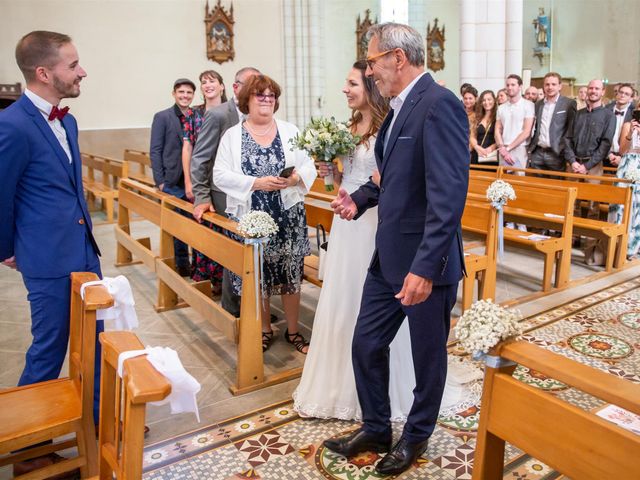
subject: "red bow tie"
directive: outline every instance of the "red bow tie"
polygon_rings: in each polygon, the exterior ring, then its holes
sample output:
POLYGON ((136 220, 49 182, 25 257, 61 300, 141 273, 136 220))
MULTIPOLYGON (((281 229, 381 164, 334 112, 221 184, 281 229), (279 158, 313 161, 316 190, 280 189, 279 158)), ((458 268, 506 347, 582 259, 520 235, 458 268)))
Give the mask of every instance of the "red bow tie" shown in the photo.
POLYGON ((52 121, 56 119, 62 120, 64 116, 68 113, 69 109, 69 107, 68 106, 61 109, 56 106, 53 106, 48 118, 49 121, 52 121))

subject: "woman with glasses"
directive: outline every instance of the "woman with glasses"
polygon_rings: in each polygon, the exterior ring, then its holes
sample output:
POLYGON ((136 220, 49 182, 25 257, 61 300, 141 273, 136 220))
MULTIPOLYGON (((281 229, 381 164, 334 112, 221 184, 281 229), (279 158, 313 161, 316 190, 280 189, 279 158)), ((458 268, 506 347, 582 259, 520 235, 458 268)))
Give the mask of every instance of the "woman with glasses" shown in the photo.
MULTIPOLYGON (((368 266, 373 255, 378 217, 376 207, 367 210, 357 222, 351 222, 334 215, 332 224, 323 285, 316 311, 309 354, 306 360, 300 384, 294 394, 295 408, 301 416, 349 420, 362 418, 357 395, 351 357, 353 335, 360 307, 360 300, 368 266)), ((334 168, 335 179, 341 181, 341 187, 351 193, 370 179, 378 176, 374 148, 378 131, 389 109, 389 104, 379 93, 372 79, 365 77, 367 62, 358 60, 349 73, 343 90, 352 113, 350 124, 351 131, 361 137, 360 143, 352 154, 345 159, 342 175, 334 168)), ((408 325, 405 321, 391 346, 390 361, 390 394, 393 419, 400 420, 405 419, 412 404, 415 381, 408 325)), ((328 174, 326 167, 321 167, 320 176, 328 174)))
MULTIPOLYGON (((193 202, 194 198, 190 170, 192 153, 204 120, 205 112, 227 101, 223 79, 219 73, 213 70, 208 70, 201 73, 199 77, 201 93, 204 99, 204 103, 188 109, 187 114, 181 118, 183 138, 182 161, 185 186, 185 193, 188 199, 193 202)), ((210 280, 213 294, 218 296, 221 292, 223 269, 220 265, 193 248, 192 253, 192 266, 191 277, 195 282, 210 280)), ((206 222, 207 226, 219 231, 221 230, 206 222)))
MULTIPOLYGON (((274 119, 274 114, 279 108, 280 86, 267 75, 253 75, 238 94, 238 109, 247 116, 246 120, 226 131, 221 140, 213 169, 213 183, 227 195, 227 212, 233 219, 238 219, 251 210, 265 211, 271 215, 280 229, 265 245, 262 284, 264 301, 262 303, 262 340, 263 352, 272 344, 274 333, 271 326, 269 298, 273 295, 281 295, 287 326, 283 337, 300 352, 306 355, 308 343, 299 331, 298 323, 301 285, 304 265, 304 257, 310 253, 304 205, 304 198, 317 176, 314 163, 304 151, 291 149, 289 141, 298 133, 298 128, 287 122, 274 119), (294 167, 293 172, 285 177, 284 169, 294 167)), ((240 279, 235 275, 233 282, 236 293, 240 292, 240 279)))

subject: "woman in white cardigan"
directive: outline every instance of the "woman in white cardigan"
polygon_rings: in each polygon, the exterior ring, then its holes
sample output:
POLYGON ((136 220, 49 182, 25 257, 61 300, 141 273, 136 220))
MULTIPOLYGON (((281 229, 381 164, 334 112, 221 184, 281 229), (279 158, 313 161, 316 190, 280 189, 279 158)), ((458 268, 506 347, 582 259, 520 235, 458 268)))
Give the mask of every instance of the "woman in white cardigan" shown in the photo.
MULTIPOLYGON (((316 170, 313 162, 305 152, 296 149, 292 151, 289 141, 299 132, 293 124, 274 119, 273 115, 278 109, 281 89, 275 81, 264 75, 256 75, 251 77, 238 96, 238 106, 241 112, 247 115, 246 120, 227 130, 220 142, 213 170, 213 183, 227 195, 227 213, 236 220, 251 210, 267 211, 280 227, 278 233, 272 237, 265 247, 263 269, 263 294, 266 301, 262 302, 262 336, 263 352, 268 349, 273 339, 273 331, 271 327, 269 297, 281 294, 287 325, 284 338, 300 352, 306 354, 309 344, 299 331, 298 322, 300 303, 300 291, 304 266, 304 258, 310 252, 303 199, 316 178, 316 170)), ((240 282, 237 276, 233 281, 235 291, 239 291, 240 282)))

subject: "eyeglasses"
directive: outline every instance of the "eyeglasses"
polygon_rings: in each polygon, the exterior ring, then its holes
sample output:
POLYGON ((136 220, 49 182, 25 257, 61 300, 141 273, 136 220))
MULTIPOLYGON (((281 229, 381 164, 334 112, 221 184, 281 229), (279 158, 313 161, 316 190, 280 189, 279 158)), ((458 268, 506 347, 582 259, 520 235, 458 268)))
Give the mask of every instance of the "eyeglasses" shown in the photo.
POLYGON ((375 55, 366 58, 366 62, 369 68, 372 70, 376 62, 373 60, 375 60, 388 54, 394 51, 396 49, 390 49, 375 55))
POLYGON ((264 93, 254 93, 254 94, 258 101, 267 101, 272 102, 270 101, 275 101, 276 97, 277 96, 273 93, 266 94, 264 93))

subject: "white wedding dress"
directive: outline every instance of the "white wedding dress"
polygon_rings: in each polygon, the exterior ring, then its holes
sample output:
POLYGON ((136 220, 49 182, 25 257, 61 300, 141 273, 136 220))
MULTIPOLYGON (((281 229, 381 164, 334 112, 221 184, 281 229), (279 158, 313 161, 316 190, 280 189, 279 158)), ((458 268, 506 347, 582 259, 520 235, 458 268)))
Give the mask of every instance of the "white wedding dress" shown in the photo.
MULTIPOLYGON (((310 345, 300 383, 294 394, 295 409, 301 416, 321 418, 361 419, 361 411, 358 400, 352 364, 351 346, 363 288, 369 264, 373 255, 377 225, 377 208, 371 208, 355 221, 346 221, 334 215, 330 233, 323 284, 314 320, 310 345)), ((412 404, 415 381, 408 324, 405 320, 390 347, 390 395, 393 420, 405 420, 412 404)), ((345 158, 341 188, 351 193, 368 180, 376 167, 374 152, 375 138, 369 138, 370 148, 361 143, 353 155, 345 158)))
MULTIPOLYGON (((323 285, 315 314, 310 345, 299 386, 293 393, 294 408, 301 417, 332 418, 347 420, 361 420, 362 416, 357 394, 352 364, 352 341, 367 270, 374 251, 377 225, 377 207, 368 210, 356 221, 346 221, 334 215, 330 233, 323 285)), ((390 347, 390 380, 389 391, 392 421, 405 421, 412 405, 415 380, 408 323, 405 319, 390 347)), ((478 368, 461 368, 461 363, 451 358, 441 408, 461 411, 479 401, 481 386, 477 381, 483 374, 478 368), (466 386, 474 383, 474 394, 469 396, 470 390, 466 386)), ((345 158, 341 188, 351 193, 367 181, 377 167, 374 154, 375 137, 369 139, 370 149, 361 143, 352 156, 345 158)))

